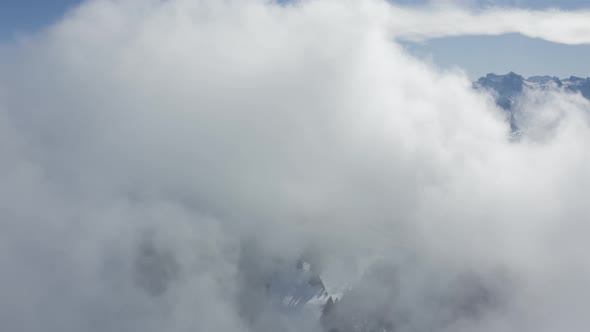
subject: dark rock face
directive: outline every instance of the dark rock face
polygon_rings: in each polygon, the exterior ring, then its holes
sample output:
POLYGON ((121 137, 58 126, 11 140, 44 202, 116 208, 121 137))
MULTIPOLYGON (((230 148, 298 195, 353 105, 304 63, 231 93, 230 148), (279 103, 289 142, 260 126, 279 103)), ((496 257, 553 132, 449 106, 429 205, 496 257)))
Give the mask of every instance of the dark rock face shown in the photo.
MULTIPOLYGON (((525 79, 521 76, 512 72, 505 75, 497 75, 492 73, 488 74, 484 77, 481 77, 478 81, 474 83, 474 88, 479 89, 484 89, 493 92, 496 96, 496 104, 507 112, 507 116, 511 126, 511 130, 514 132, 518 131, 518 127, 515 120, 514 115, 511 111, 516 103, 518 98, 523 92, 525 85, 525 79)), ((537 80, 549 82, 550 80, 545 77, 542 77, 537 80)))
POLYGON ((484 77, 481 77, 476 83, 483 88, 490 89, 494 91, 503 98, 515 97, 521 94, 523 90, 524 84, 525 79, 521 76, 512 72, 505 75, 488 74, 484 77))
POLYGON ((570 91, 575 92, 580 92, 585 98, 590 99, 590 77, 585 79, 579 77, 571 76, 570 78, 562 80, 567 84, 566 90, 570 91))
POLYGON ((289 255, 283 256, 268 252, 253 242, 247 241, 241 247, 238 261, 237 280, 237 304, 240 315, 253 331, 281 331, 286 330, 291 326, 297 326, 300 330, 311 331, 317 331, 318 319, 324 302, 329 299, 323 281, 320 276, 313 258, 306 255, 299 257, 289 255))

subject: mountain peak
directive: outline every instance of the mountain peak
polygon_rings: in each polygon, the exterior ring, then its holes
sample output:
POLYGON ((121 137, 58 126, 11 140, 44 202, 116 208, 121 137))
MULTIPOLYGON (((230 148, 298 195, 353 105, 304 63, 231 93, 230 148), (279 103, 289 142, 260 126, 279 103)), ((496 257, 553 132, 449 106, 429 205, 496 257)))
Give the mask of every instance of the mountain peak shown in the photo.
POLYGON ((521 76, 511 71, 504 75, 489 73, 484 77, 479 78, 473 85, 475 89, 491 91, 495 96, 496 104, 510 114, 511 124, 516 129, 513 117, 513 106, 518 103, 519 98, 526 89, 531 90, 538 90, 545 91, 559 89, 565 92, 574 93, 579 93, 585 98, 590 99, 590 78, 584 78, 573 76, 562 80, 555 76, 544 75, 542 76, 532 76, 525 79, 521 76))
POLYGON ((475 84, 476 88, 483 88, 495 91, 499 95, 507 98, 515 96, 521 94, 523 89, 525 79, 521 76, 511 71, 504 75, 499 75, 492 73, 487 74, 485 77, 481 77, 475 84))

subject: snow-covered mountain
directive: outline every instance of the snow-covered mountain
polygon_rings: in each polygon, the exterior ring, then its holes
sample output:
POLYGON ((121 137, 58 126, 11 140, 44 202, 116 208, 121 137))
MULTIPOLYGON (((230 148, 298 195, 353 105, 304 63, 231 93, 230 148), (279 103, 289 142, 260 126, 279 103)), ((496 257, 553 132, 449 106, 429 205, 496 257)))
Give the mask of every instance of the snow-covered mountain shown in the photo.
POLYGON ((567 92, 577 93, 581 93, 585 98, 590 99, 590 77, 584 78, 572 76, 563 80, 554 76, 533 76, 525 79, 524 77, 513 72, 503 75, 499 75, 490 73, 485 76, 480 78, 473 84, 475 89, 484 89, 490 91, 496 95, 496 103, 506 110, 512 109, 518 98, 526 89, 539 90, 561 89, 567 92))
POLYGON ((521 134, 523 129, 519 120, 519 104, 523 95, 527 92, 538 92, 561 91, 568 93, 578 93, 590 101, 590 77, 584 78, 572 76, 568 78, 563 79, 553 76, 534 76, 527 78, 510 71, 509 74, 501 75, 490 73, 474 82, 473 87, 478 90, 482 90, 492 93, 495 97, 495 101, 497 105, 506 111, 506 117, 510 123, 511 129, 515 137, 521 134))
POLYGON ((310 263, 301 259, 295 264, 285 264, 280 268, 275 270, 270 277, 266 286, 269 295, 272 303, 282 311, 286 313, 296 313, 304 310, 314 314, 318 319, 323 307, 330 297, 319 274, 310 263))

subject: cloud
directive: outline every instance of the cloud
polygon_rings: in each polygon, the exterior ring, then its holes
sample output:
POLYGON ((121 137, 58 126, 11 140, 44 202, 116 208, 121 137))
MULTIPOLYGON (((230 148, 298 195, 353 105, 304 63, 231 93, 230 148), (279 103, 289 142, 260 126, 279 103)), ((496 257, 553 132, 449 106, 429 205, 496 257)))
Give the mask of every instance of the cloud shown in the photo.
POLYGON ((565 11, 554 9, 540 11, 508 8, 491 8, 475 11, 454 6, 440 5, 435 8, 394 8, 391 13, 390 21, 392 33, 398 38, 413 41, 421 41, 433 38, 467 35, 499 35, 509 33, 519 33, 530 38, 538 38, 557 43, 576 45, 590 43, 590 12, 581 10, 577 11, 565 11))
MULTIPOLYGON (((517 144, 509 139, 509 126, 489 96, 475 92, 463 73, 443 72, 409 55, 389 37, 409 35, 409 21, 389 22, 392 13, 420 14, 379 2, 313 1, 281 6, 262 1, 88 1, 42 33, 1 49, 0 60, 0 262, 0 323, 5 330, 50 331, 140 330, 145 331, 228 331, 319 330, 316 321, 286 318, 264 300, 262 278, 284 261, 293 261, 305 253, 319 260, 326 283, 362 284, 353 309, 371 311, 375 304, 369 296, 379 293, 385 315, 400 318, 400 330, 467 329, 472 331, 581 329, 589 320, 581 308, 587 307, 589 267, 585 256, 588 207, 586 197, 590 176, 588 100, 558 91, 547 96, 526 95, 521 114, 528 133, 517 144), (464 304, 489 291, 495 294, 476 316, 463 311, 464 304)), ((434 25, 420 33, 433 37, 434 25)), ((436 34, 450 32, 443 24, 436 34)))

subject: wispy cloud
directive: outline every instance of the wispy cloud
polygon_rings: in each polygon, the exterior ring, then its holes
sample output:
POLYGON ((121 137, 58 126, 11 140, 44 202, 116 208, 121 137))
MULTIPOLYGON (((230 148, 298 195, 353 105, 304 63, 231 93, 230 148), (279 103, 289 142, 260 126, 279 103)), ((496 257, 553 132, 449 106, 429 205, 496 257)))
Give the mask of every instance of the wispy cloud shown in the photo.
POLYGON ((540 11, 503 8, 490 8, 483 10, 473 11, 456 7, 443 6, 436 8, 392 8, 390 22, 392 32, 399 38, 408 40, 417 41, 434 38, 467 35, 499 35, 509 33, 519 33, 532 38, 541 38, 555 43, 572 44, 590 44, 590 11, 562 11, 554 9, 540 11))

